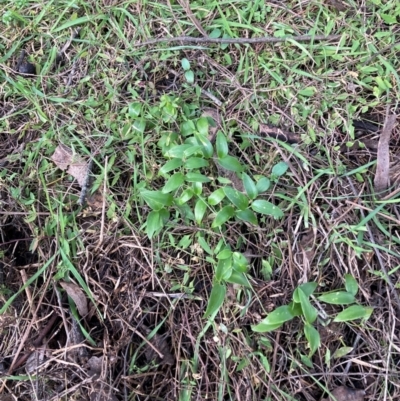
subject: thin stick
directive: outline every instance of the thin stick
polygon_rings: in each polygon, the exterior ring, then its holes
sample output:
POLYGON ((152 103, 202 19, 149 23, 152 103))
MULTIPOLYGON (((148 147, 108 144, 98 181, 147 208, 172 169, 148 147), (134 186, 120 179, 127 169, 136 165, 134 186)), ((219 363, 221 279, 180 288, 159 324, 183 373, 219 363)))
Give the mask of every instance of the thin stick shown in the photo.
POLYGON ((342 35, 326 35, 328 36, 320 35, 301 35, 297 36, 273 37, 247 38, 221 38, 199 37, 182 36, 178 37, 160 38, 152 39, 144 42, 133 44, 134 47, 147 46, 153 44, 171 42, 180 42, 203 43, 232 44, 248 44, 277 43, 281 43, 293 40, 299 42, 324 41, 328 41, 340 39, 342 35))
POLYGON ((106 203, 106 199, 107 179, 107 172, 108 156, 106 156, 105 161, 104 173, 103 194, 102 216, 101 223, 99 241, 95 249, 96 250, 99 248, 103 241, 104 237, 105 214, 106 203))

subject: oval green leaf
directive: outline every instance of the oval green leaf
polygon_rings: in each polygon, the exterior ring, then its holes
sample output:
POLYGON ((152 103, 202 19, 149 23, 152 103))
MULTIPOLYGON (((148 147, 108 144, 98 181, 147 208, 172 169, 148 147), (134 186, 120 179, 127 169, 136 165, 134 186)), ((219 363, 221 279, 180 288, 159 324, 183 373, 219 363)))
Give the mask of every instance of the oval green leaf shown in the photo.
POLYGON ((168 180, 162 190, 163 193, 169 193, 176 190, 178 188, 182 185, 185 179, 184 175, 182 173, 178 172, 178 173, 173 174, 168 180))
POLYGON ((238 173, 242 172, 244 168, 237 158, 229 155, 226 156, 222 158, 217 158, 217 163, 222 167, 230 171, 234 171, 234 172, 238 173))
POLYGON ((356 295, 358 291, 358 284, 354 277, 353 276, 349 274, 345 274, 345 287, 347 292, 355 296, 357 296, 356 295))
POLYGON ((244 273, 233 270, 230 276, 226 281, 230 283, 237 284, 241 285, 248 288, 251 288, 251 285, 249 281, 244 273))
POLYGON ((213 319, 213 317, 218 311, 222 305, 224 301, 226 293, 226 286, 222 284, 216 283, 212 288, 206 311, 203 317, 205 318, 211 316, 213 319))
POLYGON ((294 317, 294 316, 289 305, 284 305, 275 309, 275 310, 268 314, 268 316, 262 321, 265 323, 273 325, 281 324, 290 320, 294 317))
POLYGON ((223 189, 224 188, 219 188, 211 194, 208 198, 208 203, 213 206, 214 206, 221 202, 225 197, 225 193, 223 189))
POLYGON ((250 199, 255 199, 258 195, 258 191, 256 186, 253 180, 245 173, 243 173, 242 176, 244 187, 246 191, 246 192, 250 199))
POLYGON ((189 157, 191 158, 187 159, 184 165, 185 168, 188 169, 195 169, 199 168, 208 167, 209 166, 209 162, 206 160, 200 157, 189 157))
POLYGON ((188 59, 187 58, 183 58, 181 61, 182 68, 186 71, 190 69, 190 63, 188 59))
POLYGON ((258 194, 260 194, 266 191, 270 188, 270 181, 268 178, 264 177, 263 177, 257 182, 256 187, 258 194))
POLYGON ((359 319, 363 319, 368 320, 371 315, 373 311, 373 308, 369 307, 365 307, 358 305, 352 305, 344 310, 338 314, 334 320, 334 322, 344 322, 351 321, 359 319))
POLYGON ((225 186, 224 191, 225 194, 232 203, 237 208, 240 210, 243 210, 247 208, 249 202, 247 197, 242 193, 231 187, 226 187, 225 186))
POLYGON ((272 171, 272 173, 273 175, 278 177, 284 175, 288 169, 288 164, 282 161, 273 166, 272 171))
POLYGON ((318 314, 316 308, 312 306, 310 302, 308 297, 301 288, 297 288, 299 298, 303 313, 304 316, 306 320, 309 324, 312 324, 316 319, 318 314))
POLYGON ((315 353, 318 348, 319 348, 321 344, 320 335, 318 331, 310 324, 306 323, 304 327, 304 333, 309 345, 310 349, 310 356, 315 353))
POLYGON ((167 194, 160 192, 162 191, 157 191, 141 190, 140 194, 149 207, 156 211, 161 209, 162 207, 167 206, 171 206, 173 202, 173 197, 171 194, 167 194))
POLYGON ((214 228, 219 227, 227 221, 234 216, 235 212, 234 208, 232 206, 228 205, 224 207, 217 213, 217 214, 213 222, 211 227, 214 228))
POLYGON ((222 158, 228 155, 228 144, 225 135, 220 131, 218 131, 216 138, 216 146, 217 154, 218 158, 222 158))
POLYGON ((182 160, 178 158, 175 158, 170 160, 161 167, 159 171, 160 174, 165 174, 169 172, 182 166, 183 165, 183 161, 182 160))
POLYGON ((212 181, 206 176, 202 174, 193 172, 188 172, 186 175, 186 181, 196 183, 204 183, 212 181))
POLYGON ((254 225, 258 225, 258 221, 256 216, 253 211, 249 210, 251 209, 245 209, 247 210, 242 210, 236 211, 236 217, 244 221, 254 225))
POLYGON ((339 292, 336 292, 324 294, 318 297, 318 300, 329 304, 340 305, 345 305, 350 304, 355 302, 355 298, 354 295, 348 292, 341 291, 337 291, 339 292))
POLYGON ((207 205, 205 201, 202 199, 198 199, 195 206, 194 211, 195 220, 198 225, 200 225, 205 213, 207 209, 207 205))
POLYGON ((270 202, 263 200, 256 200, 251 204, 251 208, 256 212, 274 217, 275 219, 283 217, 283 213, 281 209, 270 202))

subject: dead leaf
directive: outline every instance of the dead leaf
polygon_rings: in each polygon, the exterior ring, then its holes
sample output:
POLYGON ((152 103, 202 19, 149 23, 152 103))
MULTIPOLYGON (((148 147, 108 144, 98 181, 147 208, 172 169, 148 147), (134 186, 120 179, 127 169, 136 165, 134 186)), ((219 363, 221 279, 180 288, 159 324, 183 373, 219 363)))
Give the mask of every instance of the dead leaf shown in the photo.
POLYGON ((65 290, 75 303, 79 313, 82 316, 86 316, 88 313, 88 309, 86 296, 82 289, 77 285, 73 283, 67 282, 60 282, 60 284, 65 290))
POLYGON ((365 391, 363 390, 358 390, 354 389, 344 386, 340 386, 331 391, 332 397, 324 398, 320 401, 364 401, 365 391))
POLYGON ((381 133, 378 146, 377 159, 377 165, 376 172, 374 180, 374 184, 375 192, 379 193, 384 191, 388 188, 390 176, 389 177, 390 156, 389 147, 390 137, 393 129, 396 122, 396 114, 389 115, 388 112, 385 121, 384 126, 381 133))
POLYGON ((99 375, 101 374, 101 372, 103 364, 103 357, 99 357, 93 356, 87 361, 88 368, 89 366, 89 371, 88 373, 90 376, 99 375))
POLYGON ((271 126, 267 124, 260 124, 259 126, 259 130, 260 134, 274 138, 290 144, 300 143, 301 141, 300 135, 286 131, 283 130, 277 127, 271 126))
POLYGON ((45 346, 44 347, 36 349, 31 353, 26 362, 25 368, 27 373, 32 373, 36 372, 38 368, 47 358, 47 350, 45 346))
POLYGON ((51 155, 51 160, 63 171, 67 170, 67 173, 73 176, 78 182, 81 187, 84 186, 88 173, 88 163, 79 155, 73 153, 72 149, 65 145, 61 144, 55 150, 52 156, 51 155))
POLYGON ((217 132, 220 129, 221 125, 221 118, 219 113, 217 109, 209 108, 205 108, 202 113, 202 117, 210 118, 214 121, 216 125, 214 126, 210 126, 209 129, 209 134, 210 132, 209 138, 210 142, 214 142, 217 132))
POLYGON ((154 361, 158 364, 163 365, 174 365, 174 358, 169 350, 169 346, 166 340, 164 335, 155 334, 150 341, 151 344, 162 354, 163 354, 163 358, 159 358, 161 357, 154 351, 154 349, 148 346, 145 352, 146 359, 149 361, 154 361))
POLYGON ((87 204, 94 210, 101 210, 103 206, 103 197, 102 193, 99 188, 94 194, 87 196, 87 204))

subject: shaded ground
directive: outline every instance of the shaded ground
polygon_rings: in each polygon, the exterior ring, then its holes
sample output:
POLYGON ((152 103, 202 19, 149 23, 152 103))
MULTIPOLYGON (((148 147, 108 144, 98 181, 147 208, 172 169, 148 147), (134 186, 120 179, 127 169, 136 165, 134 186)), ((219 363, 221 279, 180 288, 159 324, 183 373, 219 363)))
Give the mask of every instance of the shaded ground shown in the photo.
MULTIPOLYGON (((400 13, 395 3, 353 3, 344 10, 336 2, 318 5, 311 2, 287 4, 239 1, 233 4, 198 2, 189 4, 135 2, 95 5, 78 1, 74 10, 65 4, 34 5, 28 2, 20 6, 0 5, 4 15, 6 9, 23 15, 27 23, 4 24, 1 62, 0 111, 0 220, 1 284, 0 347, 1 399, 8 400, 215 400, 322 400, 328 390, 343 385, 366 392, 364 400, 396 400, 399 396, 398 282, 399 250, 398 166, 399 126, 390 135, 390 189, 379 198, 373 188, 379 137, 388 110, 398 116, 398 26, 385 16, 400 13), (219 229, 212 228, 212 212, 198 224, 192 216, 195 202, 173 207, 164 226, 149 240, 146 222, 152 208, 142 199, 140 189, 160 190, 168 179, 158 172, 166 162, 164 150, 189 121, 197 121, 205 113, 213 118, 216 127, 228 138, 229 152, 244 164, 249 175, 271 177, 272 185, 262 197, 285 211, 282 220, 260 215, 257 225, 233 219, 219 229), (352 274, 359 286, 357 303, 375 308, 370 320, 339 323, 319 317, 315 325, 321 336, 321 346, 311 358, 301 319, 296 319, 271 332, 260 334, 252 330, 271 310, 289 303, 298 284, 315 281, 320 292, 343 288, 345 274, 352 274), (214 321, 204 318, 215 277, 216 251, 223 243, 248 257, 250 288, 228 283, 226 298, 214 321), (209 34, 245 38, 250 37, 308 34, 313 26, 319 35, 346 35, 333 41, 244 45, 165 43, 134 47, 147 39, 186 35, 199 36, 198 22, 209 34), (77 206, 82 186, 53 163, 52 155, 61 142, 83 157, 94 159, 87 205, 77 206), (22 48, 38 68, 35 77, 22 76, 15 71, 22 48), (288 166, 288 173, 276 179, 270 176, 274 165, 283 160, 288 166), (167 120, 162 103, 176 103, 176 119, 167 120), (183 59, 188 60, 195 82, 192 86, 183 59), (65 281, 74 285, 66 290, 65 281)), ((201 171, 212 180, 202 185, 204 200, 229 179, 238 191, 242 181, 212 161, 201 171)), ((324 313, 333 318, 344 306, 329 304, 324 313)), ((215 142, 215 130, 210 126, 210 142, 215 142)))

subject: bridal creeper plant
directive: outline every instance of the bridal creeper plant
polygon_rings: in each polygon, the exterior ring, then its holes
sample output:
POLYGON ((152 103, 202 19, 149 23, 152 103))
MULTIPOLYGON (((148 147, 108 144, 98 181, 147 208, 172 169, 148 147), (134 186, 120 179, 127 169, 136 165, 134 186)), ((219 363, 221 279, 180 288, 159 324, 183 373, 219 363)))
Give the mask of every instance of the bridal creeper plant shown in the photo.
MULTIPOLYGON (((175 122, 178 116, 183 118, 179 132, 173 131, 162 135, 158 145, 166 162, 159 168, 159 175, 165 179, 165 183, 160 190, 141 189, 140 195, 151 209, 146 222, 146 232, 150 239, 160 232, 170 219, 172 212, 179 215, 183 221, 205 228, 224 231, 226 223, 232 220, 242 221, 258 226, 258 215, 267 215, 277 219, 283 217, 283 212, 279 207, 261 197, 270 187, 271 181, 278 180, 287 170, 286 163, 281 162, 273 166, 271 178, 260 176, 250 177, 237 157, 229 154, 229 148, 227 138, 221 131, 217 131, 215 147, 209 138, 209 127, 216 122, 205 117, 193 118, 190 106, 181 104, 179 100, 166 95, 161 98, 159 113, 165 123, 175 122), (222 169, 235 173, 243 183, 244 192, 235 189, 231 181, 222 175, 213 176, 212 172, 216 170, 215 163, 222 169), (217 188, 210 193, 212 187, 217 188)), ((213 250, 203 237, 199 236, 198 241, 202 248, 211 256, 208 260, 215 264, 214 284, 205 316, 215 315, 221 306, 225 297, 227 283, 234 283, 249 287, 248 272, 248 261, 242 253, 233 251, 221 240, 213 250)))
MULTIPOLYGON (((160 232, 170 219, 172 213, 179 216, 184 222, 194 224, 200 227, 223 231, 230 220, 242 221, 257 226, 259 215, 265 215, 278 219, 283 217, 283 212, 278 206, 262 198, 271 185, 271 181, 275 181, 285 174, 288 167, 286 163, 280 162, 273 166, 270 177, 249 175, 238 158, 230 154, 227 138, 221 131, 216 132, 215 147, 209 138, 209 128, 213 121, 205 117, 195 118, 192 109, 175 98, 164 95, 161 99, 160 107, 156 111, 165 123, 176 122, 178 116, 183 118, 179 131, 175 130, 162 135, 158 143, 165 161, 160 167, 158 175, 166 181, 160 190, 151 190, 144 187, 140 192, 142 198, 151 209, 145 224, 146 233, 150 239, 160 232), (233 172, 240 178, 244 191, 234 188, 232 181, 221 175, 212 176, 213 167, 216 163, 223 170, 233 172), (217 188, 210 192, 212 187, 217 188)), ((204 316, 213 319, 224 302, 227 282, 252 288, 247 276, 249 268, 247 259, 242 253, 232 250, 222 239, 213 250, 201 235, 196 238, 200 245, 210 257, 206 259, 214 265, 214 281, 207 309, 204 316)), ((286 322, 297 317, 302 319, 304 326, 304 334, 309 344, 310 356, 320 347, 320 335, 313 325, 317 319, 318 312, 311 302, 317 283, 310 282, 299 286, 293 294, 293 301, 288 305, 281 306, 272 312, 259 324, 253 327, 254 332, 268 332, 279 328, 286 322)), ((334 318, 335 322, 369 318, 373 310, 355 304, 355 297, 358 291, 358 285, 352 276, 346 275, 346 290, 319 295, 317 299, 321 302, 339 305, 354 304, 341 312, 334 318)))
MULTIPOLYGON (((312 296, 318 285, 316 282, 309 282, 301 285, 293 292, 292 302, 287 305, 280 306, 273 311, 261 322, 257 325, 252 327, 253 331, 262 333, 272 331, 278 329, 286 322, 298 317, 302 320, 304 334, 308 342, 310 350, 309 357, 313 355, 320 346, 320 336, 318 331, 313 325, 318 317, 318 311, 311 301, 312 297, 320 302, 335 305, 352 305, 339 312, 333 319, 334 322, 344 322, 353 321, 359 319, 366 320, 371 316, 373 309, 356 304, 355 297, 358 291, 358 285, 355 279, 351 275, 345 274, 345 290, 323 293, 316 297, 312 296)), ((333 318, 323 321, 327 318, 324 315, 319 321, 324 325, 328 324, 333 318)))

